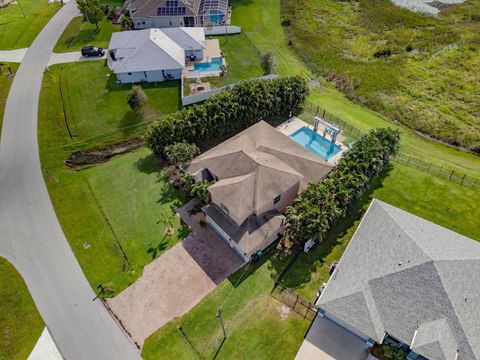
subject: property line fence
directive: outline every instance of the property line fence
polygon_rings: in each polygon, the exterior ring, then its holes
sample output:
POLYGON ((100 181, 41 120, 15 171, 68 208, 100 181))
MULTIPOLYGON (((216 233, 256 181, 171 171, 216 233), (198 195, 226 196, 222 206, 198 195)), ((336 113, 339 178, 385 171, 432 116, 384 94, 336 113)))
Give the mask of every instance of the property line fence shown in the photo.
POLYGON ((425 172, 435 174, 448 179, 450 181, 452 181, 464 186, 470 187, 474 189, 480 189, 480 179, 474 177, 457 171, 446 167, 440 166, 435 165, 431 162, 424 161, 407 154, 400 152, 394 158, 394 160, 407 165, 421 170, 425 172))
POLYGON ((289 307, 294 311, 302 316, 306 319, 312 321, 315 317, 318 311, 318 307, 314 304, 295 293, 281 283, 277 281, 270 295, 283 303, 289 307))

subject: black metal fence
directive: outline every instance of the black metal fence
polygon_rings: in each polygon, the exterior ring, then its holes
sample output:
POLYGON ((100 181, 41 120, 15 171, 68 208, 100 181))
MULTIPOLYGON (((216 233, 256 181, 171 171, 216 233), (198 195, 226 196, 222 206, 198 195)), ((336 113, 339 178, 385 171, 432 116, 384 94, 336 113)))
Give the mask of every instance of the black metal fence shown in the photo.
POLYGON ((316 314, 319 308, 314 304, 291 291, 291 290, 282 284, 278 282, 276 282, 275 286, 271 293, 272 296, 286 305, 291 308, 291 309, 305 318, 311 321, 314 319, 316 314))
POLYGON ((412 167, 414 167, 425 172, 435 174, 444 178, 462 185, 470 187, 474 189, 480 189, 480 179, 474 177, 453 169, 447 167, 439 166, 435 165, 431 162, 424 161, 407 154, 403 153, 398 153, 394 158, 394 160, 412 167))

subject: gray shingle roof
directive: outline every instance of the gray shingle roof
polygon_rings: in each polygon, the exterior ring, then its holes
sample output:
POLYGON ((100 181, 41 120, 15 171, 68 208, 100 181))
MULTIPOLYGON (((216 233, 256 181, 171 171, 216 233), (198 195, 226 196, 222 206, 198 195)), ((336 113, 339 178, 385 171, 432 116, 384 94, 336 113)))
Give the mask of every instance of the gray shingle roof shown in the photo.
POLYGON ((340 261, 338 266, 318 302, 319 307, 344 321, 378 342, 382 341, 386 332, 411 346, 414 351, 430 359, 453 359, 451 355, 459 351, 459 360, 480 359, 480 243, 380 201, 374 199, 340 261))

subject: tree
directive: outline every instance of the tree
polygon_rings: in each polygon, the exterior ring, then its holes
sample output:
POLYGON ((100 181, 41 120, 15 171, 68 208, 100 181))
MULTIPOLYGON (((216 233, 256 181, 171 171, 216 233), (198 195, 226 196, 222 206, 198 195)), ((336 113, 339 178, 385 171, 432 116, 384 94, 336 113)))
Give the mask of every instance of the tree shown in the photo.
POLYGON ((133 28, 133 22, 128 11, 124 11, 121 16, 121 30, 124 31, 132 30, 133 28))
POLYGON ((178 142, 171 145, 165 146, 165 153, 168 160, 170 164, 178 166, 189 162, 195 157, 200 154, 200 150, 196 144, 184 142, 178 142))
POLYGON ((131 109, 135 111, 137 111, 141 110, 144 105, 148 102, 148 98, 147 96, 139 85, 134 85, 133 87, 132 85, 132 90, 128 93, 127 98, 127 102, 131 109))
POLYGON ((96 25, 96 28, 99 29, 98 23, 102 20, 104 16, 104 12, 100 4, 100 0, 77 0, 77 6, 79 10, 83 16, 83 21, 96 25))
POLYGON ((206 200, 206 196, 208 188, 215 182, 212 181, 204 180, 196 182, 192 186, 191 191, 191 195, 194 196, 198 196, 204 204, 206 200))
POLYGON ((286 209, 286 244, 303 243, 309 239, 321 241, 334 223, 345 216, 350 205, 368 189, 373 178, 383 171, 388 164, 391 156, 398 152, 400 133, 396 130, 388 128, 373 130, 360 138, 344 156, 334 170, 326 177, 319 181, 310 183, 305 190, 296 200, 294 204, 286 209))

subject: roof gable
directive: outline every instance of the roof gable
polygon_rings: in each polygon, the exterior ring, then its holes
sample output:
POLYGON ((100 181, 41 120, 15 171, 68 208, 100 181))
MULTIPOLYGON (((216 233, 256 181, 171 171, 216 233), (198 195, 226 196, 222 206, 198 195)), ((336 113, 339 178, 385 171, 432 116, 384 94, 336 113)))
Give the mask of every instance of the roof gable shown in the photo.
POLYGON ((448 355, 456 351, 458 346, 460 359, 474 359, 480 357, 480 286, 480 244, 465 237, 374 199, 346 250, 335 272, 318 302, 320 307, 359 329, 377 341, 383 341, 378 324, 386 332, 408 344, 412 342, 415 332, 422 330, 416 352, 427 357, 440 352, 448 355), (358 301, 345 305, 345 295, 362 292, 367 302, 358 301), (368 320, 353 324, 349 314, 368 311, 368 320), (439 326, 437 322, 443 319, 448 326, 439 326), (439 334, 434 333, 451 329, 451 337, 448 332, 439 334), (370 323, 377 324, 373 329, 370 323))

